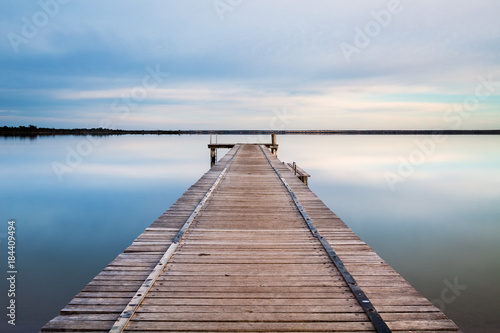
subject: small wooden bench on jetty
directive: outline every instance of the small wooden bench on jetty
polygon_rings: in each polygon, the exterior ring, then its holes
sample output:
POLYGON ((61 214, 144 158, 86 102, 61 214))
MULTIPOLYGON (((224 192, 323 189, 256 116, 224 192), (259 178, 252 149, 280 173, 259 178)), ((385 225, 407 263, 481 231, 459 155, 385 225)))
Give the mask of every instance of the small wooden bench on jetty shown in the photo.
POLYGON ((235 144, 229 152, 192 186, 163 214, 62 309, 59 315, 44 326, 41 332, 459 332, 459 328, 429 301, 420 294, 337 217, 303 182, 264 145, 252 144, 235 144))
POLYGON ((310 175, 301 168, 294 162, 292 163, 284 163, 305 185, 308 185, 308 180, 310 176, 310 175))

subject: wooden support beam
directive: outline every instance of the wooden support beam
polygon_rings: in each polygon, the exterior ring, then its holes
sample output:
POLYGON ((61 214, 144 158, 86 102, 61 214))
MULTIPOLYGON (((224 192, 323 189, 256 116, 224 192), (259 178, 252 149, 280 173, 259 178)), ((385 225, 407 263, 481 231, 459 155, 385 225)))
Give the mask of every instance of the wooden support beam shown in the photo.
POLYGON ((211 149, 210 147, 211 153, 211 168, 216 164, 217 160, 217 153, 216 149, 218 149, 213 147, 211 149))
POLYGON ((272 133, 274 134, 271 134, 271 151, 273 154, 273 155, 277 156, 278 146, 277 141, 277 137, 276 133, 272 133))

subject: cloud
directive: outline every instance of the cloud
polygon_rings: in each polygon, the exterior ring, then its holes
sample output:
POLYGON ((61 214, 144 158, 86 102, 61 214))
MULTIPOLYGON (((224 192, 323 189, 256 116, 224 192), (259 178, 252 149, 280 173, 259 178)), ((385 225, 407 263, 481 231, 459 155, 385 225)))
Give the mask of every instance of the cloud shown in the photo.
MULTIPOLYGON (((148 120, 177 120, 179 125, 188 125, 175 114, 189 111, 194 126, 213 125, 214 118, 211 112, 230 112, 231 117, 216 117, 220 127, 262 126, 263 116, 279 105, 294 105, 296 110, 308 110, 307 122, 297 123, 314 129, 325 125, 340 128, 362 126, 402 128, 424 127, 429 115, 448 103, 462 99, 474 90, 478 76, 491 74, 500 82, 500 26, 497 19, 500 3, 492 0, 466 1, 401 1, 401 10, 362 48, 347 62, 339 46, 343 43, 355 44, 356 33, 377 21, 375 17, 388 8, 388 1, 362 1, 343 3, 320 0, 312 4, 301 1, 244 1, 220 19, 210 0, 173 2, 157 1, 73 1, 61 7, 57 14, 15 53, 6 37, 0 44, 0 108, 31 112, 34 117, 50 117, 65 111, 77 122, 107 113, 111 102, 141 84, 147 66, 157 66, 170 74, 163 84, 150 92, 141 107, 143 119, 136 115, 134 119, 147 127, 148 120), (331 122, 323 122, 327 112, 333 117, 331 122), (358 111, 358 118, 349 116, 358 111)), ((7 0, 6 11, 0 13, 0 28, 5 36, 10 32, 22 33, 23 18, 30 20, 41 8, 36 2, 7 0)), ((492 97, 488 112, 482 112, 470 126, 484 126, 500 103, 492 97)), ((120 122, 125 127, 133 124, 120 122)))

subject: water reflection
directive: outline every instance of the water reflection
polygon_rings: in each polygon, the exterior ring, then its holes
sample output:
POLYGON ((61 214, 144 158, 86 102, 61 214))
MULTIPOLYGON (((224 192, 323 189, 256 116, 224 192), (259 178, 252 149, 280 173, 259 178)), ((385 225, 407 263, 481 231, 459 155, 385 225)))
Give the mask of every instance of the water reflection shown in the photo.
MULTIPOLYGON (((457 279, 459 284, 467 287, 452 302, 442 304, 445 312, 457 322, 466 333, 480 327, 487 332, 499 331, 496 301, 500 296, 500 288, 497 283, 500 273, 500 137, 451 137, 436 146, 434 152, 425 156, 425 160, 391 190, 386 178, 387 171, 397 175, 402 159, 408 160, 418 146, 417 141, 427 137, 359 136, 279 136, 279 156, 282 161, 295 161, 311 175, 310 187, 339 216, 422 293, 439 304, 442 290, 457 279)), ((36 140, 0 140, 0 221, 14 218, 18 221, 19 303, 19 319, 15 329, 9 326, 9 332, 35 332, 50 319, 105 266, 209 168, 208 136, 123 136, 106 138, 59 180, 53 169, 54 161, 65 165, 69 150, 76 150, 84 137, 49 137, 36 140)), ((218 142, 268 142, 268 137, 219 136, 218 142)), ((0 260, 5 263, 5 251, 1 251, 0 260)), ((4 332, 5 325, 3 321, 0 326, 4 332)))
MULTIPOLYGON (((52 168, 54 161, 65 165, 69 149, 75 149, 84 137, 70 137, 41 138, 36 141, 22 140, 0 140, 0 221, 16 218, 18 230, 18 320, 15 328, 8 326, 3 319, 0 324, 1 329, 9 328, 9 332, 37 332, 44 323, 57 315, 58 311, 138 235, 160 215, 193 183, 208 169, 206 138, 200 137, 109 137, 93 149, 92 153, 82 157, 82 161, 59 180, 52 168)), ((0 261, 6 262, 5 251, 0 251, 0 261)), ((2 292, 2 307, 8 301, 2 292)), ((2 279, 1 290, 5 290, 5 283, 2 279)))
POLYGON ((497 283, 500 272, 500 138, 496 137, 449 137, 444 143, 437 145, 435 152, 426 157, 425 162, 415 167, 415 171, 392 191, 385 178, 386 171, 396 172, 402 159, 407 159, 418 146, 416 142, 426 137, 320 137, 281 138, 282 149, 279 158, 289 160, 293 158, 311 174, 310 186, 346 223, 422 293, 438 305, 461 326, 464 332, 473 332, 481 327, 486 332, 500 331, 498 308, 493 302, 500 296, 500 288, 497 283), (458 291, 455 299, 449 303, 441 301, 441 292, 448 287, 448 282, 454 284, 455 279, 468 289, 458 291))

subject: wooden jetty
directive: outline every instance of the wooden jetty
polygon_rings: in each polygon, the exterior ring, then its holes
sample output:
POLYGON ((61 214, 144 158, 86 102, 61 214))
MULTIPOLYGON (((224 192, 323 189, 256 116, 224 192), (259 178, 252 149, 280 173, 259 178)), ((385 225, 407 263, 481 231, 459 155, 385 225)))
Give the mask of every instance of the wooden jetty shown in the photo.
POLYGON ((161 216, 63 308, 60 315, 42 327, 43 332, 325 332, 457 332, 459 328, 438 309, 422 296, 339 219, 294 173, 263 145, 243 144, 232 147, 230 151, 191 187, 161 216))
MULTIPOLYGON (((212 139, 209 141, 211 141, 208 147, 210 149, 211 153, 211 167, 212 167, 216 164, 217 158, 217 149, 230 149, 237 145, 242 145, 242 143, 238 144, 238 143, 234 144, 224 143, 212 143, 212 139)), ((260 144, 265 146, 271 150, 272 154, 276 155, 277 157, 278 146, 279 148, 277 141, 277 136, 275 133, 271 134, 271 143, 260 144)))

